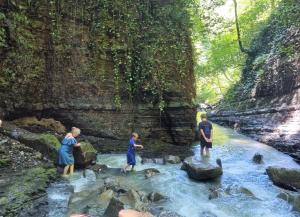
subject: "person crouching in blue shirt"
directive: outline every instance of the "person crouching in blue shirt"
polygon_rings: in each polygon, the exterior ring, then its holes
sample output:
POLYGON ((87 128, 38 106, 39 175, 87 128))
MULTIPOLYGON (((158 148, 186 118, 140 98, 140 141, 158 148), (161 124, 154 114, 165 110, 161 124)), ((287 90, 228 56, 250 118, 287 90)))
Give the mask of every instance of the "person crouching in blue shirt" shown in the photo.
POLYGON ((136 140, 137 141, 139 137, 137 133, 132 133, 131 137, 129 141, 128 151, 127 152, 127 164, 123 170, 124 174, 130 166, 132 171, 133 170, 135 165, 136 165, 135 153, 135 149, 138 148, 139 148, 143 149, 144 147, 145 146, 136 144, 136 140))

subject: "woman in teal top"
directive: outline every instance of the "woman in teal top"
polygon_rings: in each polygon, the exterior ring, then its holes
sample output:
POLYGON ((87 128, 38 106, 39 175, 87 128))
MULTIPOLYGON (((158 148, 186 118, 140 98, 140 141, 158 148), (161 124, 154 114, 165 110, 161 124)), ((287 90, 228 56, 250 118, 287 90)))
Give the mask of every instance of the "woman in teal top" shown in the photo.
POLYGON ((80 129, 75 127, 72 127, 72 131, 66 135, 62 142, 61 141, 61 146, 59 150, 59 165, 63 165, 64 166, 64 170, 63 175, 67 175, 68 171, 70 171, 70 174, 73 174, 74 170, 74 164, 73 147, 79 147, 80 145, 75 138, 80 135, 80 129))

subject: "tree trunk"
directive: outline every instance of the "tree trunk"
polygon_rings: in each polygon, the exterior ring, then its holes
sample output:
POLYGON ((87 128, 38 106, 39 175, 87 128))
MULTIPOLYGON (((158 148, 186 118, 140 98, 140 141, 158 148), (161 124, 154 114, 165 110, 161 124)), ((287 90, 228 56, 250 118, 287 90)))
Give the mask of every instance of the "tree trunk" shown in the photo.
POLYGON ((237 5, 237 1, 235 0, 233 0, 234 4, 235 20, 236 27, 238 40, 239 47, 241 51, 242 52, 248 54, 252 53, 248 50, 249 49, 244 48, 241 40, 241 35, 239 22, 238 18, 237 5))

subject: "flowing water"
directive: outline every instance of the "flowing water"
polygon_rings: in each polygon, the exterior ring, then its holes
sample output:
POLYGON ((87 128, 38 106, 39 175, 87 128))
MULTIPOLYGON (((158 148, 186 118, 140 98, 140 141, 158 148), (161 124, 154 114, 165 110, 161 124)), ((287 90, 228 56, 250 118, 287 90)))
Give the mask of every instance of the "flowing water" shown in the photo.
MULTIPOLYGON (((292 211, 292 207, 285 201, 276 197, 282 190, 272 184, 265 172, 267 166, 278 166, 292 168, 299 168, 299 165, 294 162, 292 158, 266 145, 259 143, 237 133, 232 130, 215 125, 215 138, 210 160, 214 162, 217 157, 222 159, 224 175, 219 179, 213 182, 196 182, 188 178, 186 172, 180 170, 180 165, 174 165, 138 164, 135 170, 141 170, 147 168, 156 168, 161 171, 161 174, 150 179, 138 178, 134 176, 120 174, 118 177, 122 182, 135 189, 147 192, 158 191, 169 198, 159 205, 187 217, 201 217, 205 213, 212 213, 219 217, 300 217, 300 214, 292 211), (210 200, 208 198, 211 188, 224 189, 232 189, 230 194, 223 194, 218 198, 210 200), (260 165, 252 163, 252 158, 256 151, 264 155, 264 163, 260 165), (237 190, 232 190, 242 188, 249 189, 255 196, 244 194, 237 190)), ((81 173, 76 173, 70 182, 73 187, 75 192, 82 192, 86 200, 86 205, 90 205, 88 201, 95 201, 96 196, 91 193, 84 194, 84 192, 94 192, 98 185, 103 182, 103 177, 95 175, 92 171, 88 171, 86 178, 82 177, 81 173)), ((49 216, 61 217, 66 216, 68 199, 70 196, 68 191, 61 189, 62 184, 56 183, 49 188, 48 193, 50 204, 53 204, 52 211, 49 216)), ((98 155, 98 164, 105 164, 111 167, 122 167, 126 160, 124 155, 98 155)), ((195 158, 200 158, 199 153, 199 144, 194 145, 195 158)))

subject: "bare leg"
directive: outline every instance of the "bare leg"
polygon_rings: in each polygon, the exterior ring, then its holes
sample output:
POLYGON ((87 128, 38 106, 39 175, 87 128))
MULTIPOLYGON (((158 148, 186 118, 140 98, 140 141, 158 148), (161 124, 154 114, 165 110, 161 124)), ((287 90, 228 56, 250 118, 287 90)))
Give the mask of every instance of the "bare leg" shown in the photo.
POLYGON ((63 175, 66 176, 70 167, 71 166, 67 165, 64 167, 64 170, 63 175))
POLYGON ((209 158, 210 154, 209 149, 208 147, 204 148, 206 149, 206 154, 209 158))
POLYGON ((205 147, 201 146, 201 151, 200 152, 201 156, 202 156, 206 155, 204 153, 204 148, 205 147))
POLYGON ((72 175, 74 171, 74 165, 70 165, 70 175, 72 175))
POLYGON ((123 169, 123 172, 126 173, 128 168, 131 166, 127 164, 126 165, 123 169))

